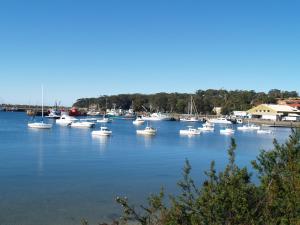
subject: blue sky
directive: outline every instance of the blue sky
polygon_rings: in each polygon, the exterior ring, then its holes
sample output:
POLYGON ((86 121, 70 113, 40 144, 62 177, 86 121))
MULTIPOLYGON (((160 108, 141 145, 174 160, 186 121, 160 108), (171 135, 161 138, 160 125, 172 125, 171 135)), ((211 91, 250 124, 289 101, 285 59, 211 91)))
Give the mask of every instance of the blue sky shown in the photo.
POLYGON ((241 1, 222 0, 202 1, 153 0, 149 1, 134 0, 110 0, 80 1, 54 0, 44 1, 1 0, 0 8, 0 102, 11 103, 40 104, 40 87, 43 82, 45 89, 45 103, 50 104, 59 99, 65 105, 71 105, 77 98, 120 93, 151 93, 163 91, 170 92, 193 92, 199 89, 215 88, 236 89, 252 89, 260 91, 266 91, 272 88, 300 91, 300 1, 257 0, 241 1))

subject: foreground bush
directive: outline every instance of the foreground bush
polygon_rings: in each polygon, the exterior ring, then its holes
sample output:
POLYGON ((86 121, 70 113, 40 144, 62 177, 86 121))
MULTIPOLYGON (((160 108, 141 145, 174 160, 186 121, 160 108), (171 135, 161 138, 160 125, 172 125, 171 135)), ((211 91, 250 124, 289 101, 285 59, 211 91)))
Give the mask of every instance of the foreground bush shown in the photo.
POLYGON ((258 172, 259 182, 257 185, 251 182, 251 176, 246 167, 240 169, 235 162, 235 153, 236 145, 233 138, 230 147, 228 151, 229 161, 223 172, 217 173, 215 169, 215 162, 211 163, 210 170, 206 172, 207 180, 199 187, 196 186, 194 180, 190 177, 191 167, 187 160, 183 170, 183 179, 177 183, 182 192, 177 196, 169 196, 166 198, 163 188, 158 195, 151 195, 148 199, 148 207, 141 206, 137 209, 128 202, 127 198, 117 198, 117 202, 123 207, 123 215, 120 220, 112 224, 127 224, 131 223, 143 225, 300 225, 300 130, 293 131, 285 144, 280 144, 274 139, 274 149, 270 151, 263 150, 257 158, 257 160, 252 162, 254 169, 258 172))

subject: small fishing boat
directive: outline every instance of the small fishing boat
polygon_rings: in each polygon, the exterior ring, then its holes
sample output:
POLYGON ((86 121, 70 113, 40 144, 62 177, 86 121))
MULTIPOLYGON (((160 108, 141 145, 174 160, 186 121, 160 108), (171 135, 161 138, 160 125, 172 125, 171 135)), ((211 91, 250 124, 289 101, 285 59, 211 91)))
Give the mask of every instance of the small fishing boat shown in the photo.
POLYGON ((198 135, 202 132, 198 129, 196 129, 191 126, 188 126, 188 129, 180 130, 180 135, 198 135))
POLYGON ((214 131, 214 125, 210 123, 207 122, 203 124, 202 127, 199 127, 198 130, 206 132, 209 132, 214 131))
POLYGON ((219 124, 232 124, 232 122, 223 117, 219 118, 211 119, 209 121, 210 123, 219 124))
POLYGON ((32 122, 28 123, 28 127, 30 128, 41 129, 50 129, 52 128, 52 124, 46 123, 44 123, 44 101, 43 86, 42 87, 42 118, 41 122, 32 122))
POLYGON ((153 113, 149 116, 142 116, 142 119, 146 121, 167 121, 172 119, 168 114, 164 114, 159 112, 157 113, 153 113))
POLYGON ((104 115, 103 114, 103 118, 102 119, 98 119, 97 122, 100 123, 111 123, 112 121, 113 120, 109 118, 104 115))
POLYGON ((91 128, 95 126, 95 123, 91 122, 84 121, 80 121, 78 122, 72 122, 70 126, 76 128, 91 128))
POLYGON ((144 121, 141 117, 137 117, 133 122, 134 125, 141 125, 145 123, 145 119, 144 121))
POLYGON ((226 129, 221 129, 220 132, 220 134, 223 134, 230 135, 235 133, 234 129, 230 128, 224 128, 226 129))
POLYGON ((52 111, 51 109, 49 113, 47 117, 46 115, 47 118, 52 119, 56 119, 60 118, 60 111, 52 109, 52 111))
POLYGON ((66 114, 62 114, 60 118, 56 120, 56 124, 64 126, 68 126, 72 124, 72 123, 77 121, 79 120, 74 117, 70 116, 66 114))
POLYGON ((148 126, 143 130, 139 130, 135 131, 138 133, 136 134, 143 135, 156 135, 157 131, 156 129, 150 126, 148 126))
POLYGON ((199 119, 195 117, 188 117, 186 118, 180 118, 180 121, 183 122, 199 122, 199 119))
POLYGON ((112 131, 106 127, 100 127, 100 130, 92 131, 91 135, 92 133, 92 135, 101 136, 110 136, 112 133, 112 131))
POLYGON ((243 125, 243 126, 236 128, 239 130, 243 131, 247 131, 260 130, 260 126, 258 126, 253 124, 249 124, 249 121, 247 125, 243 125))

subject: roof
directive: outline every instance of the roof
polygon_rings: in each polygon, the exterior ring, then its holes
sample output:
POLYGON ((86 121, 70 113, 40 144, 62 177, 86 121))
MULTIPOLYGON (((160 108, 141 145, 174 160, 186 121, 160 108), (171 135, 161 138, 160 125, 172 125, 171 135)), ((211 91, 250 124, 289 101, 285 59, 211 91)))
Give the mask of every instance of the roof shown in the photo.
POLYGON ((260 115, 280 115, 284 113, 295 113, 300 114, 300 110, 297 109, 287 105, 266 104, 261 104, 247 111, 249 114, 260 115))
POLYGON ((269 104, 262 104, 265 106, 272 109, 273 110, 279 112, 300 112, 300 110, 297 109, 287 105, 283 105, 269 104))

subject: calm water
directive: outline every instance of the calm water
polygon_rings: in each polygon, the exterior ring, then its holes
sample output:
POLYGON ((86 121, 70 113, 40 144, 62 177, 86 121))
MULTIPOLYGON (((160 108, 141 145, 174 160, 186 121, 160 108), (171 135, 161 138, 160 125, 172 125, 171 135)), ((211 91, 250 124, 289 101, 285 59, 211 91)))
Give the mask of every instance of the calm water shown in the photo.
MULTIPOLYGON (((93 138, 90 134, 91 130, 55 126, 50 130, 33 130, 27 128, 28 117, 23 113, 0 113, 0 224, 44 225, 53 224, 73 225, 79 224, 82 217, 88 218, 91 223, 107 221, 117 217, 120 209, 114 200, 116 196, 128 196, 135 203, 141 203, 149 193, 157 192, 162 185, 170 193, 177 193, 176 183, 181 177, 181 170, 187 157, 193 166, 193 175, 199 183, 205 178, 203 172, 208 169, 211 160, 215 160, 218 168, 223 168, 227 159, 227 148, 230 142, 230 136, 219 135, 218 127, 214 133, 203 134, 197 137, 180 137, 178 131, 187 124, 178 122, 156 122, 152 124, 158 129, 158 136, 151 138, 137 136, 135 132, 136 128, 131 121, 116 120, 108 126, 113 130, 113 136, 109 138, 93 138)), ((274 136, 280 141, 284 141, 291 130, 282 128, 274 130, 274 135, 259 135, 254 132, 236 132, 235 137, 238 145, 237 154, 237 164, 250 167, 250 160, 255 159, 261 149, 271 149, 274 136)))

